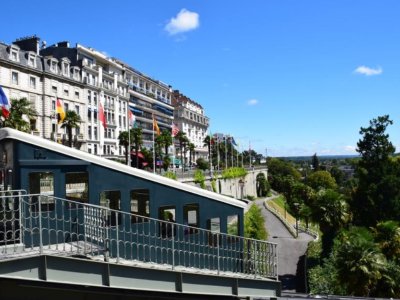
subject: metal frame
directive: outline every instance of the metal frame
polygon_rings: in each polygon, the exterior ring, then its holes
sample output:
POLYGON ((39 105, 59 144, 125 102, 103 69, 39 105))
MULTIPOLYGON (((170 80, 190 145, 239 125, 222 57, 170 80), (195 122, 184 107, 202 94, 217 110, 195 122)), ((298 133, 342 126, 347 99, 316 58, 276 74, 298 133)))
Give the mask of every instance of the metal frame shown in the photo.
POLYGON ((44 195, 28 195, 23 191, 0 192, 0 260, 20 255, 38 255, 77 256, 124 265, 132 265, 178 271, 202 272, 209 274, 234 276, 239 278, 270 279, 277 280, 277 244, 225 234, 114 210, 106 207, 87 204, 44 195))

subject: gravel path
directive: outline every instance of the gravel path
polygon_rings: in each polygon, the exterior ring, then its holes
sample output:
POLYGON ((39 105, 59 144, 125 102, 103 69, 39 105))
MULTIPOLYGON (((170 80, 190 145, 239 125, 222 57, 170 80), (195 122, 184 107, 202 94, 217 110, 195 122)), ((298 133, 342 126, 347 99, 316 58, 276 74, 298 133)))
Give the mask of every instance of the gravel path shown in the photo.
POLYGON ((264 207, 263 203, 270 198, 257 199, 255 202, 262 210, 263 215, 266 221, 266 226, 269 236, 268 241, 277 243, 278 255, 278 274, 282 284, 282 291, 289 291, 306 292, 305 287, 304 260, 304 255, 306 251, 308 243, 314 238, 309 235, 304 233, 300 233, 298 239, 294 238, 278 218, 264 207))

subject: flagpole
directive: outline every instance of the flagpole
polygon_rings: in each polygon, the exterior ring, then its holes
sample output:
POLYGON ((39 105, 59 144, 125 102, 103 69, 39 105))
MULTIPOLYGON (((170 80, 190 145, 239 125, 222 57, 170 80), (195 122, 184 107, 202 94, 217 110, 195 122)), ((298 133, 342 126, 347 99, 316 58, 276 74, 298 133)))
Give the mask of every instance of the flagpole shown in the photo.
POLYGON ((153 136, 152 134, 153 138, 153 173, 155 173, 155 164, 156 166, 155 157, 155 134, 154 130, 155 132, 154 119, 154 114, 153 116, 153 136))
POLYGON ((209 133, 209 150, 210 148, 209 157, 210 173, 211 178, 213 176, 213 172, 212 157, 212 145, 211 143, 212 139, 211 130, 209 133))
POLYGON ((130 126, 131 121, 130 123, 129 110, 129 104, 128 107, 127 112, 128 114, 127 118, 128 122, 128 166, 131 166, 131 147, 130 132, 130 128, 131 130, 130 126))
POLYGON ((225 169, 229 168, 228 167, 227 164, 228 164, 227 155, 227 145, 226 141, 227 139, 225 135, 224 137, 225 151, 225 169))
POLYGON ((219 142, 219 138, 217 135, 217 169, 219 172, 220 160, 220 155, 219 142))
POLYGON ((231 155, 231 167, 234 167, 233 162, 233 142, 232 138, 233 139, 231 135, 230 140, 231 155))

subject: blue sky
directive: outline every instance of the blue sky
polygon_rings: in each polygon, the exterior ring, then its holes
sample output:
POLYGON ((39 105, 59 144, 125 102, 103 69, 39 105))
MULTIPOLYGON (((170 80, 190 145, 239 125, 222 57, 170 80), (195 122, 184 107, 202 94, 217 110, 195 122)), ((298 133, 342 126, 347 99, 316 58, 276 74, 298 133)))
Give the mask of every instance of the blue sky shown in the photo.
POLYGON ((370 119, 388 113, 395 124, 389 128, 390 139, 400 152, 400 1, 317 0, 235 1, 215 0, 193 1, 81 1, 71 0, 67 2, 42 0, 38 1, 7 1, 2 4, 2 26, 0 40, 9 43, 20 37, 36 34, 49 45, 64 40, 89 46, 125 61, 145 74, 169 84, 202 105, 210 121, 212 132, 223 132, 233 135, 243 150, 249 147, 264 155, 267 148, 269 156, 344 154, 354 154, 361 126, 367 127, 370 119))

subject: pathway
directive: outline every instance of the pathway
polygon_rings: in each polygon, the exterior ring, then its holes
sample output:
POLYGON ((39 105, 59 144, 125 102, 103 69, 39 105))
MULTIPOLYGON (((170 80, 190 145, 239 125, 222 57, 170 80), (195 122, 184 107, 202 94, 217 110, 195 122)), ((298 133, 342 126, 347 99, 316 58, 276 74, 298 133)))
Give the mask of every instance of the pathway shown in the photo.
POLYGON ((278 218, 264 207, 263 203, 267 200, 271 199, 275 196, 268 198, 264 198, 256 200, 255 203, 262 209, 262 213, 266 221, 266 226, 269 236, 268 241, 277 243, 278 255, 278 274, 282 284, 282 291, 292 291, 305 292, 304 256, 309 242, 313 240, 313 237, 304 233, 299 233, 298 239, 294 238, 278 218))

